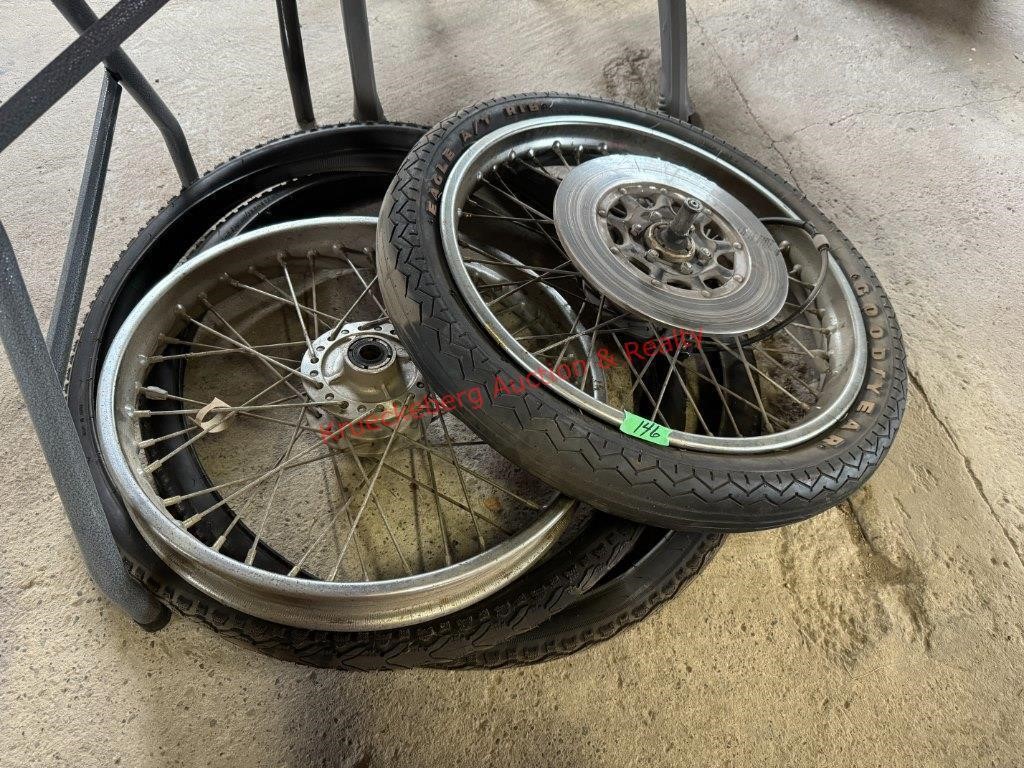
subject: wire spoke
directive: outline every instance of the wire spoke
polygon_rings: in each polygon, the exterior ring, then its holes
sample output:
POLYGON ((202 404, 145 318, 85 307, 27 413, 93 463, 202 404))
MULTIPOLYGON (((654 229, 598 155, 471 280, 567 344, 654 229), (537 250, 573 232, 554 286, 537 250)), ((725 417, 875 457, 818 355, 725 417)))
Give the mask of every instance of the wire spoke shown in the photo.
MULTIPOLYGON (((344 544, 339 553, 337 561, 338 568, 355 534, 356 529, 373 491, 374 487, 390 451, 399 432, 397 429, 393 429, 377 465, 374 470, 367 487, 363 495, 363 499, 350 527, 348 535, 344 544)), ((309 555, 318 544, 321 537, 319 537, 303 556, 303 560, 309 555)), ((412 397, 408 397, 405 402, 403 407, 407 406, 412 397)))
POLYGON ((787 327, 782 329, 797 345, 801 350, 815 362, 815 366, 817 367, 823 364, 827 358, 827 355, 824 350, 809 350, 787 327))
POLYGON ((760 394, 760 390, 755 381, 751 369, 752 367, 748 361, 745 353, 738 337, 735 337, 737 348, 739 352, 739 358, 742 362, 759 409, 764 419, 765 428, 772 433, 771 421, 765 408, 760 394))
POLYGON ((313 334, 314 338, 319 337, 319 324, 317 308, 316 278, 315 259, 315 254, 311 251, 307 255, 310 277, 310 295, 313 313, 312 317, 313 321, 313 334))
MULTIPOLYGON (((749 362, 744 354, 742 354, 743 349, 738 337, 734 337, 740 354, 738 355, 723 345, 721 349, 735 359, 742 362, 749 376, 751 376, 751 372, 756 373, 762 378, 802 408, 806 410, 811 407, 802 401, 777 382, 770 376, 762 371, 755 365, 749 362)), ((751 377, 751 384, 757 396, 758 388, 751 377)), ((760 402, 760 396, 756 397, 760 402)))
MULTIPOLYGON (((472 196, 465 201, 467 205, 472 204, 477 206, 484 210, 494 214, 499 218, 503 219, 509 224, 530 233, 532 235, 540 234, 544 235, 543 230, 538 228, 539 224, 532 226, 520 220, 520 217, 511 217, 493 208, 487 206, 477 199, 472 196)), ((463 215, 466 215, 464 210, 463 215)))
MULTIPOLYGON (((518 286, 503 293, 494 299, 487 302, 487 305, 490 306, 522 290, 528 286, 545 279, 542 275, 538 275, 523 282, 523 284, 518 286)), ((557 266, 561 267, 572 262, 565 261, 557 266)))
POLYGON ((702 345, 697 345, 706 369, 709 373, 711 382, 719 396, 722 402, 725 411, 735 432, 737 437, 741 437, 742 433, 737 423, 728 401, 723 387, 714 375, 711 364, 702 345))
MULTIPOLYGON (((344 435, 346 446, 362 478, 368 485, 366 492, 371 497, 384 525, 389 538, 403 566, 408 574, 412 575, 412 570, 399 545, 396 537, 386 514, 374 489, 375 481, 371 482, 365 471, 360 458, 348 435, 344 435)), ((407 405, 411 398, 407 398, 406 403, 407 405)))
POLYGON ((675 365, 672 365, 672 371, 674 371, 679 384, 687 398, 690 402, 694 410, 696 416, 706 434, 710 436, 715 436, 708 426, 701 412, 696 399, 693 396, 686 384, 683 375, 675 365))
MULTIPOLYGON (((492 290, 498 288, 513 286, 520 286, 526 283, 533 282, 538 279, 537 276, 520 280, 512 280, 504 282, 494 283, 490 282, 482 283, 481 287, 492 290)), ((570 279, 579 280, 579 275, 559 275, 552 277, 544 275, 540 277, 546 283, 562 280, 570 279)), ((563 290, 559 288, 559 293, 563 290)))
MULTIPOLYGON (((212 512, 226 504, 230 500, 251 487, 254 487, 275 475, 297 465, 299 460, 316 450, 319 446, 315 444, 292 459, 273 468, 264 473, 240 490, 222 499, 210 507, 188 518, 182 525, 186 528, 190 528, 212 512)), ((325 440, 344 434, 345 430, 365 416, 360 416, 344 424, 324 438, 325 440)), ((329 450, 327 454, 320 456, 317 460, 324 460, 329 458, 329 450)))
POLYGON ((820 395, 804 381, 800 378, 789 371, 787 366, 768 351, 763 344, 759 347, 759 352, 777 365, 783 372, 787 374, 789 380, 799 385, 812 397, 816 398, 820 395))
MULTIPOLYGON (((495 171, 493 175, 504 189, 504 193, 523 209, 529 215, 537 219, 537 228, 557 253, 568 259, 568 255, 559 241, 557 241, 543 225, 547 224, 554 225, 554 220, 550 217, 526 203, 514 195, 501 175, 495 171)), ((483 182, 494 189, 499 189, 484 177, 483 182)))
POLYGON ((534 355, 542 354, 553 348, 572 340, 595 332, 627 317, 629 317, 625 312, 595 325, 590 328, 578 333, 573 334, 559 342, 551 344, 533 352, 534 355))
POLYGON ((430 454, 436 456, 447 463, 457 466, 461 466, 462 471, 503 492, 515 499, 529 508, 536 511, 542 509, 542 506, 513 492, 478 472, 467 467, 461 465, 445 456, 438 450, 428 445, 409 437, 403 433, 398 434, 403 439, 419 447, 430 454))
POLYGON ((573 166, 571 166, 562 153, 560 147, 560 143, 556 141, 552 146, 552 149, 559 158, 566 169, 567 170, 571 170, 573 166))
MULTIPOLYGON (((246 555, 244 562, 248 565, 252 565, 256 554, 259 542, 265 531, 273 503, 282 475, 278 474, 275 478, 259 524, 254 533, 253 541, 246 555)), ((277 466, 288 459, 301 433, 300 426, 305 414, 305 409, 303 409, 294 423, 294 428, 286 449, 281 454, 273 466, 277 466)))
POLYGON ((278 260, 281 266, 283 275, 285 279, 300 328, 308 350, 311 357, 316 357, 311 339, 306 328, 302 310, 301 310, 287 264, 287 260, 284 256, 279 256, 278 260))
POLYGON ((319 384, 316 380, 304 374, 299 370, 291 368, 243 343, 239 342, 186 314, 185 317, 190 322, 239 348, 247 351, 251 354, 278 368, 283 369, 291 374, 296 375, 315 384, 319 384))
MULTIPOLYGON (((364 289, 354 301, 349 308, 336 323, 331 330, 330 335, 333 339, 336 337, 348 318, 366 295, 372 295, 372 288, 376 283, 378 278, 376 276, 367 284, 364 283, 364 289)), ((377 297, 374 297, 375 302, 377 297)))
POLYGON ((369 294, 373 301, 384 316, 388 315, 387 311, 375 294, 371 289, 373 285, 377 283, 378 279, 376 275, 369 283, 363 278, 360 272, 348 258, 346 261, 359 281, 364 286, 364 292, 369 291, 369 294))
POLYGON ((185 435, 195 430, 201 428, 197 425, 192 425, 176 431, 162 435, 158 437, 140 441, 135 445, 141 449, 148 448, 170 439, 185 435))
POLYGON ((560 179, 547 171, 545 167, 536 162, 535 155, 531 156, 537 164, 532 164, 523 159, 521 156, 517 156, 517 160, 526 168, 533 171, 548 180, 556 183, 560 183, 560 179))
MULTIPOLYGON (((440 498, 467 512, 472 516, 487 523, 507 536, 511 536, 512 533, 494 520, 480 512, 469 508, 469 507, 439 490, 434 486, 428 486, 420 480, 421 484, 434 493, 440 498)), ((411 481, 412 477, 408 474, 390 464, 385 462, 384 467, 398 476, 411 481)))
MULTIPOLYGON (((531 220, 537 223, 547 223, 554 224, 554 220, 531 206, 524 202, 509 190, 503 179, 499 175, 495 174, 495 178, 503 185, 499 187, 485 178, 481 181, 486 185, 497 192, 510 200, 529 214, 531 220)), ((541 228, 539 231, 544 232, 541 228)))
MULTIPOLYGON (((454 465, 456 469, 458 479, 465 502, 468 508, 472 506, 461 465, 459 463, 454 449, 451 445, 451 439, 444 414, 440 414, 438 418, 441 424, 444 436, 454 465)), ((476 514, 471 512, 472 520, 481 550, 482 552, 486 547, 486 543, 479 526, 476 514)))
MULTIPOLYGON (((550 368, 557 369, 561 362, 573 339, 569 337, 560 348, 559 352, 554 364, 550 368)), ((569 332, 570 336, 574 332, 578 325, 586 308, 585 304, 580 307, 570 327, 569 332)), ((602 296, 597 315, 597 322, 600 323, 600 318, 604 308, 604 297, 602 296)))
MULTIPOLYGON (((338 460, 336 455, 332 453, 331 459, 331 463, 337 484, 341 493, 344 493, 351 497, 353 492, 349 490, 343 480, 338 460)), ((369 573, 358 538, 354 544, 357 557, 364 581, 369 581, 369 573)), ((350 511, 350 507, 345 507, 345 514, 350 528, 353 524, 353 519, 350 511)), ((337 577, 338 570, 337 568, 329 574, 328 580, 334 581, 337 577)), ((363 483, 361 481, 355 490, 359 490, 362 487, 363 483)), ((337 565, 340 569, 341 562, 339 559, 337 565)), ((336 527, 336 523, 331 527, 336 527)))
MULTIPOLYGON (((669 364, 671 370, 667 372, 661 387, 657 400, 654 405, 653 413, 660 413, 661 405, 672 377, 672 371, 677 371, 676 366, 683 344, 677 344, 675 352, 669 364)), ((696 404, 687 391, 687 395, 693 403, 696 411, 696 404)))
MULTIPOLYGON (((168 460, 195 443, 204 436, 212 432, 212 427, 223 423, 234 416, 235 411, 231 411, 218 424, 211 424, 210 428, 205 427, 201 424, 197 426, 201 431, 196 435, 188 439, 168 453, 155 460, 144 467, 144 471, 151 474, 165 464, 168 460)), ((280 383, 283 379, 279 378, 268 387, 262 390, 248 400, 240 407, 244 407, 260 397, 280 383)), ((175 411, 161 411, 160 414, 171 414, 175 411)), ((215 409, 211 409, 208 414, 213 413, 215 409)), ((202 408, 196 410, 197 415, 202 408)))
MULTIPOLYGON (((177 360, 185 360, 206 357, 210 357, 221 356, 231 354, 247 354, 246 350, 235 348, 233 349, 205 350, 197 352, 181 353, 166 355, 165 354, 149 356, 146 362, 155 363, 177 360)), ((268 355, 272 358, 286 365, 298 365, 299 361, 274 355, 268 355)))
MULTIPOLYGON (((279 304, 290 306, 294 304, 291 300, 282 296, 275 295, 251 285, 250 285, 229 277, 227 282, 232 286, 245 291, 250 292, 279 304)), ((333 315, 318 309, 299 303, 298 306, 303 312, 311 316, 315 323, 320 316, 332 323, 339 319, 333 315)), ((305 342, 287 342, 280 345, 293 345, 305 342)), ((315 292, 315 283, 311 287, 315 292)), ((264 276, 264 280, 269 279, 264 276)))
MULTIPOLYGON (((643 392, 653 405, 656 399, 647 386, 643 377, 649 366, 653 357, 649 359, 643 370, 639 372, 626 352, 616 333, 612 332, 611 336, 618 347, 633 377, 633 385, 629 394, 634 394, 638 385, 642 388, 643 392)), ((667 421, 664 415, 656 407, 652 413, 652 417, 656 420, 667 421)))

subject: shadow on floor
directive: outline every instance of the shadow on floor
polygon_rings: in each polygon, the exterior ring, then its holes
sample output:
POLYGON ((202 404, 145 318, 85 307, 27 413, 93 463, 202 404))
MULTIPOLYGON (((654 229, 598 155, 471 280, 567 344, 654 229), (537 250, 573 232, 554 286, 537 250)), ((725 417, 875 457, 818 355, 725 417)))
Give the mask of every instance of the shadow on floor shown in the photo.
POLYGON ((970 37, 976 36, 986 15, 989 0, 856 0, 861 4, 888 8, 900 14, 914 17, 923 24, 943 31, 960 33, 970 37))

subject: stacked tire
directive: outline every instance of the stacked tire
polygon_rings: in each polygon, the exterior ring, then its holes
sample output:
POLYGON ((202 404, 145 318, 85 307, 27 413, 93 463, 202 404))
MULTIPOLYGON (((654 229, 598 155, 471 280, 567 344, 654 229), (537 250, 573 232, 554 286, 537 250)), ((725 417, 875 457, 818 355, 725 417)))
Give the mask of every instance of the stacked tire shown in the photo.
POLYGON ((893 310, 868 265, 829 220, 778 176, 710 134, 668 117, 609 102, 557 94, 529 94, 472 105, 428 130, 413 125, 355 123, 318 128, 269 142, 231 159, 193 183, 155 215, 117 260, 89 309, 68 374, 68 399, 113 531, 133 575, 174 610, 237 642, 291 662, 342 669, 481 668, 538 662, 579 651, 642 620, 702 572, 729 533, 794 523, 838 503, 866 481, 890 447, 907 400, 904 355, 893 310), (611 268, 639 270, 657 297, 707 300, 710 312, 759 276, 753 250, 762 246, 789 282, 771 322, 730 334, 667 324, 649 309, 601 289, 598 268, 573 247, 559 194, 603 157, 655 156, 706 181, 722 211, 735 203, 764 223, 763 230, 732 232, 712 204, 671 249, 661 238, 695 191, 623 176, 586 221, 600 228, 611 268), (638 358, 626 352, 681 328, 702 342, 638 358), (551 372, 571 360, 578 364, 573 375, 529 378, 534 365, 551 372), (523 381, 519 392, 495 382, 523 381))

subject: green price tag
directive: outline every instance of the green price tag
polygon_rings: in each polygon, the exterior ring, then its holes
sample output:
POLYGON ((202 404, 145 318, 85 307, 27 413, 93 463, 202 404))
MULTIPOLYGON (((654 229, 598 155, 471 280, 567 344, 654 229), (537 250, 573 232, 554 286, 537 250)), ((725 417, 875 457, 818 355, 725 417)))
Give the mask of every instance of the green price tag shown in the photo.
POLYGON ((626 411, 623 419, 619 429, 623 433, 654 444, 665 446, 669 445, 669 438, 670 428, 626 411))

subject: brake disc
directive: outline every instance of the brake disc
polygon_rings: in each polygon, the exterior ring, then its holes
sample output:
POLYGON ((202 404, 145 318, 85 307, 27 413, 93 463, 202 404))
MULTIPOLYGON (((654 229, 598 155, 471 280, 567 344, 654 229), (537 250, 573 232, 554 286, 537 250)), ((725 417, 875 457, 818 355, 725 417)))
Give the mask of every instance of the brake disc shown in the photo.
POLYGON ((787 268, 777 243, 753 213, 720 186, 694 171, 655 158, 632 155, 613 155, 585 161, 567 172, 554 197, 554 223, 569 258, 588 282, 612 303, 660 325, 702 331, 709 334, 738 334, 762 327, 780 312, 788 292, 787 268))

